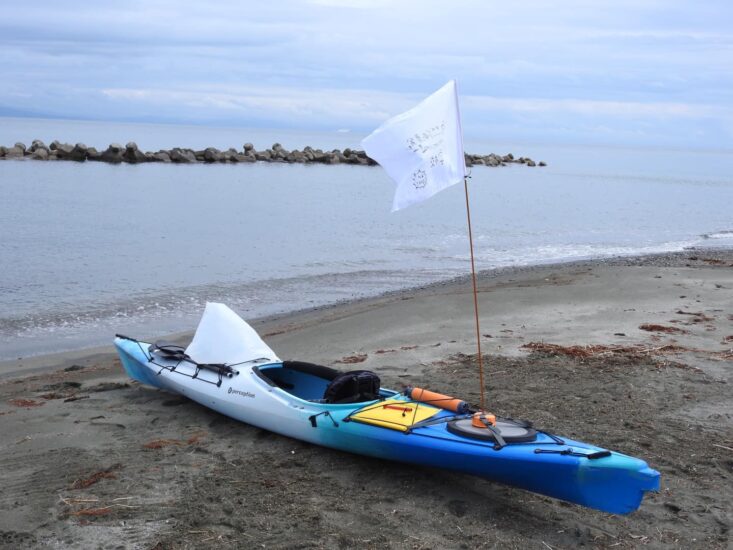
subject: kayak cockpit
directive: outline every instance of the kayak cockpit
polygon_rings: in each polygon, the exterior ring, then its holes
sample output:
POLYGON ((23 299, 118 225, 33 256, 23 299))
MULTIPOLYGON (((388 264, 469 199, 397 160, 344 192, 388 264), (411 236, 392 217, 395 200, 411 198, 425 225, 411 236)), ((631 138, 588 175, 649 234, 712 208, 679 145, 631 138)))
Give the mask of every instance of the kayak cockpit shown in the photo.
POLYGON ((363 403, 381 399, 394 393, 380 389, 380 378, 372 371, 360 370, 344 372, 317 364, 298 361, 285 361, 278 364, 271 364, 253 367, 253 372, 270 386, 277 387, 297 398, 311 402, 337 404, 363 403))

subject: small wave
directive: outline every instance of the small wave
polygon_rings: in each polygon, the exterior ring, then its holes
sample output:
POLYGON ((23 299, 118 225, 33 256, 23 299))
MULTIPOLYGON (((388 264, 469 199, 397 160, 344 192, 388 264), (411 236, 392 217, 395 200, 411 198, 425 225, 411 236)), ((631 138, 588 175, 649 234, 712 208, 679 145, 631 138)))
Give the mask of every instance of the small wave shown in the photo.
MULTIPOLYGON (((588 244, 582 243, 570 245, 545 245, 510 249, 508 248, 478 251, 476 257, 482 269, 490 267, 519 266, 576 260, 602 259, 617 256, 631 256, 681 251, 685 249, 696 245, 700 241, 691 240, 632 246, 588 244)), ((470 254, 462 253, 443 258, 465 262, 470 262, 470 254)))
POLYGON ((451 273, 444 270, 356 270, 298 277, 277 278, 230 284, 213 284, 140 293, 108 303, 100 303, 70 311, 67 307, 25 315, 0 317, 0 338, 8 344, 7 349, 0 350, 0 360, 19 355, 39 353, 38 345, 33 343, 40 340, 59 349, 70 349, 106 343, 114 332, 125 332, 162 334, 194 328, 206 301, 224 302, 247 318, 252 318, 322 305, 339 301, 365 297, 428 283, 451 277, 451 273))
POLYGON ((706 239, 733 239, 733 230, 723 230, 721 231, 706 233, 702 235, 701 234, 701 238, 706 239))

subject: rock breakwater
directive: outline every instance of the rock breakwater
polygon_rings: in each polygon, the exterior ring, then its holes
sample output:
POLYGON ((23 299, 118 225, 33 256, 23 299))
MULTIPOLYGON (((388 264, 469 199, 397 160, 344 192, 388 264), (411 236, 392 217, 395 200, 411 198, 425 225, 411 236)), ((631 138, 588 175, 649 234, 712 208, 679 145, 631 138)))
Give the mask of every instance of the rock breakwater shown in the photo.
MULTIPOLYGON (((306 164, 310 163, 329 164, 345 164, 371 166, 378 164, 361 150, 347 148, 343 150, 335 149, 327 151, 307 146, 302 149, 288 150, 277 142, 269 148, 257 151, 252 143, 245 143, 241 150, 230 148, 223 151, 213 147, 197 150, 186 148, 176 148, 154 152, 145 152, 139 149, 135 142, 129 142, 125 146, 115 143, 109 145, 103 152, 93 147, 89 147, 82 143, 71 144, 54 141, 48 146, 41 140, 34 140, 29 147, 19 142, 10 147, 0 146, 0 159, 24 159, 45 161, 62 160, 81 162, 94 161, 116 164, 124 163, 135 164, 152 162, 186 164, 203 163, 244 163, 265 162, 306 164)), ((481 165, 495 167, 510 164, 523 164, 530 167, 545 166, 544 162, 537 163, 529 158, 523 157, 515 158, 511 153, 503 156, 492 153, 487 155, 465 154, 467 166, 481 165)))

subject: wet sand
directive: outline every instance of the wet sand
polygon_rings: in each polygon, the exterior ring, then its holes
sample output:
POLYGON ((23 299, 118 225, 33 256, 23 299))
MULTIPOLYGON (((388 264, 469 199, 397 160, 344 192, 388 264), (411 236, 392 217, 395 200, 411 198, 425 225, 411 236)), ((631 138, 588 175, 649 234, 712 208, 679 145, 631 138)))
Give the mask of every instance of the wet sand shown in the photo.
MULTIPOLYGON (((506 270, 482 275, 479 287, 488 399, 493 412, 532 420, 542 428, 643 458, 662 473, 661 492, 647 496, 639 511, 627 516, 613 516, 465 475, 364 458, 309 445, 238 423, 179 397, 127 380, 111 348, 0 363, 0 546, 11 548, 62 547, 95 548, 238 548, 242 547, 335 548, 564 548, 582 545, 589 548, 729 548, 733 513, 733 390, 733 252, 696 250, 677 254, 506 270)), ((281 357, 302 359, 345 369, 364 368, 376 371, 388 388, 412 384, 479 401, 470 283, 464 280, 255 322, 255 326, 281 357)))

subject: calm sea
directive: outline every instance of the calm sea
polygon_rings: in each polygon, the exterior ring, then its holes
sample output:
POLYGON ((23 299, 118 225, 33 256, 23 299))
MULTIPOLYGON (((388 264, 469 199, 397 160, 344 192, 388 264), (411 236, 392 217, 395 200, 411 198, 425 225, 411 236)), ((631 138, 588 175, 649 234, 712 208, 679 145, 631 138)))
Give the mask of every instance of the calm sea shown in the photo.
MULTIPOLYGON (((108 343, 116 331, 144 338, 194 327, 206 301, 224 301, 249 318, 409 287, 468 273, 469 262, 463 189, 455 185, 427 202, 391 215, 393 185, 379 167, 276 165, 109 165, 98 163, 0 161, 0 360, 108 343)), ((733 152, 487 143, 467 136, 466 151, 474 153, 512 153, 548 162, 548 167, 473 168, 470 186, 478 268, 678 250, 691 246, 733 246, 733 152)), ((32 140, 82 142, 101 149, 111 142, 136 141, 142 149, 215 146, 222 149, 252 141, 259 150, 277 141, 287 148, 310 146, 325 148, 358 146, 360 136, 345 132, 328 133, 0 118, 0 145, 32 140)))

